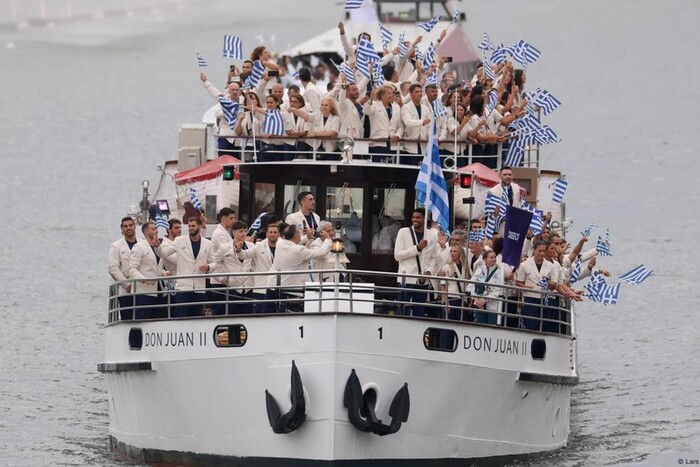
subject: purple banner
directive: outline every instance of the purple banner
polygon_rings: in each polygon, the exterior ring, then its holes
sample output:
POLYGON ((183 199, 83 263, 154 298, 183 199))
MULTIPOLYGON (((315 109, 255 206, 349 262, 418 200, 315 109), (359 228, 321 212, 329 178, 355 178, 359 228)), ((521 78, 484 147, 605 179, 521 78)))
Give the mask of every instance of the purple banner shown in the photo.
POLYGON ((522 249, 532 218, 532 212, 510 206, 507 206, 504 236, 502 257, 502 261, 515 267, 519 265, 521 261, 522 249))

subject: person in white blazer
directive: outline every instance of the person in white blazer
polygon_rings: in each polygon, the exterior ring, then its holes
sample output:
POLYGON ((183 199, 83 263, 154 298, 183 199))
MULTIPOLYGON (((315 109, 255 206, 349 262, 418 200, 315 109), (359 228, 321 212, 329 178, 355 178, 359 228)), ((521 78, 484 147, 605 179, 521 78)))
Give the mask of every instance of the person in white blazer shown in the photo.
MULTIPOLYGON (((411 226, 400 229, 397 235, 394 253, 394 257, 398 264, 398 274, 426 275, 426 279, 420 279, 413 277, 399 277, 399 286, 405 288, 401 295, 401 302, 413 302, 414 305, 401 305, 400 310, 401 314, 422 317, 426 316, 426 308, 415 303, 425 303, 427 299, 428 280, 436 271, 438 240, 438 233, 436 229, 424 229, 425 215, 425 208, 417 208, 412 212, 411 226)), ((437 315, 436 310, 430 309, 430 315, 437 315)))
MULTIPOLYGON (((212 246, 215 256, 219 249, 232 242, 233 238, 230 232, 233 225, 236 220, 235 212, 227 207, 223 207, 217 215, 218 223, 211 236, 212 246)), ((208 301, 222 301, 221 289, 226 289, 226 277, 222 276, 212 276, 208 285, 208 301)), ((222 303, 217 303, 211 306, 214 315, 220 315, 225 314, 225 305, 222 303)))
POLYGON ((305 67, 299 70, 299 78, 304 89, 303 97, 306 103, 306 107, 309 112, 317 113, 320 112, 321 102, 323 93, 312 81, 311 72, 309 68, 305 67))
POLYGON ((301 236, 300 244, 305 245, 311 241, 314 237, 314 233, 318 228, 320 221, 320 216, 314 212, 316 203, 314 195, 309 190, 298 193, 297 200, 300 206, 300 210, 287 216, 284 222, 289 225, 295 225, 300 232, 301 236))
POLYGON ((356 140, 353 150, 354 154, 360 156, 367 154, 368 150, 368 142, 364 141, 357 141, 357 138, 365 138, 365 115, 363 110, 363 106, 369 99, 369 95, 360 96, 366 87, 368 80, 364 78, 357 84, 346 84, 344 74, 339 81, 343 82, 338 100, 339 114, 341 119, 341 123, 339 133, 340 137, 347 136, 356 140))
POLYGON ((445 277, 455 280, 450 280, 440 281, 439 285, 442 301, 446 309, 445 317, 451 320, 468 321, 472 321, 471 313, 467 312, 466 308, 468 304, 466 301, 467 281, 470 277, 469 270, 466 264, 466 254, 464 248, 457 244, 452 244, 447 250, 450 257, 449 261, 438 271, 438 276, 445 277))
POLYGON ((232 226, 233 234, 233 239, 218 249, 215 255, 216 273, 240 274, 235 276, 218 276, 219 284, 224 285, 215 292, 213 300, 222 302, 211 307, 214 315, 252 313, 251 292, 253 285, 253 276, 243 275, 239 273, 246 273, 252 271, 252 258, 240 258, 239 252, 254 248, 254 243, 245 241, 248 227, 246 223, 237 220, 232 226))
POLYGON ((138 243, 131 251, 129 274, 131 279, 140 279, 134 283, 135 305, 135 319, 153 319, 165 317, 163 308, 156 306, 162 303, 160 294, 159 281, 154 278, 166 275, 162 259, 156 254, 157 236, 157 230, 154 222, 148 221, 142 225, 142 230, 145 240, 138 243))
POLYGON ((500 323, 501 299, 498 298, 505 295, 505 291, 502 286, 504 285, 504 270, 503 266, 498 264, 496 252, 492 250, 485 250, 482 255, 484 264, 475 271, 472 277, 473 282, 468 285, 467 290, 471 293, 474 298, 474 306, 485 311, 478 311, 474 312, 474 321, 478 323, 490 324, 495 325, 500 323))
MULTIPOLYGON (((252 266, 251 271, 261 273, 270 271, 274 262, 277 244, 279 237, 279 224, 269 224, 266 230, 266 238, 262 241, 255 244, 252 248, 246 249, 242 249, 237 253, 240 260, 252 260, 252 266)), ((271 304, 257 301, 266 299, 268 275, 254 275, 253 280, 252 298, 255 302, 253 311, 256 313, 265 313, 274 309, 271 304)))
POLYGON ((205 274, 215 269, 216 265, 211 241, 201 236, 203 222, 198 216, 188 219, 188 229, 189 235, 177 237, 171 245, 160 245, 156 252, 162 257, 177 262, 177 275, 202 275, 201 278, 185 278, 177 279, 175 286, 176 293, 171 302, 177 305, 171 308, 170 317, 202 316, 204 308, 196 303, 206 301, 205 274))
MULTIPOLYGON (((503 165, 500 170, 499 173, 501 181, 500 183, 490 188, 488 191, 499 198, 503 195, 504 190, 509 191, 508 200, 509 198, 508 204, 514 207, 520 208, 522 204, 523 196, 521 192, 521 187, 517 184, 513 182, 513 170, 510 166, 503 165)), ((498 213, 495 215, 503 214, 505 213, 498 213)))
MULTIPOLYGON (((240 103, 241 97, 240 85, 236 82, 230 82, 227 87, 227 94, 225 94, 215 87, 208 79, 206 73, 200 73, 200 78, 205 88, 209 93, 218 103, 220 97, 227 98, 235 103, 240 103)), ((217 134, 224 136, 235 136, 235 124, 233 130, 230 124, 226 119, 219 103, 215 109, 215 115, 217 122, 217 134)), ((219 156, 227 154, 234 155, 240 148, 241 144, 236 142, 235 138, 218 138, 217 143, 219 156)))
POLYGON ((400 107, 394 101, 394 87, 391 85, 385 85, 378 89, 374 88, 370 95, 370 99, 363 107, 363 111, 370 120, 371 133, 370 134, 370 139, 377 139, 381 141, 370 141, 369 146, 369 151, 372 156, 372 162, 383 162, 390 156, 396 153, 396 147, 403 134, 403 127, 401 122, 400 107))
MULTIPOLYGON (((133 219, 127 216, 121 219, 120 225, 121 229, 122 237, 110 245, 108 257, 108 268, 110 275, 114 281, 125 281, 129 279, 129 274, 131 255, 131 251, 138 241, 135 234, 135 223, 133 219)), ((118 295, 118 306, 120 310, 120 319, 123 320, 133 319, 133 311, 134 297, 127 295, 132 292, 132 288, 131 284, 125 284, 119 286, 117 291, 118 295)))
MULTIPOLYGON (((166 236, 161 240, 161 243, 167 245, 173 245, 174 239, 180 236, 182 232, 182 220, 175 218, 170 218, 168 221, 169 227, 166 232, 166 236)), ((176 261, 172 261, 162 258, 165 271, 175 275, 177 269, 177 265, 176 261)))
MULTIPOLYGON (((431 118, 432 114, 428 106, 422 103, 423 93, 423 87, 419 84, 412 84, 408 90, 412 100, 401 108, 401 118, 404 129, 403 138, 409 140, 425 140, 429 137, 431 118)), ((426 143, 410 142, 404 142, 403 146, 406 152, 416 156, 401 156, 401 163, 412 165, 419 165, 422 160, 422 156, 425 152, 426 143)))
POLYGON ((288 302, 290 298, 297 298, 301 295, 304 283, 309 279, 308 271, 309 267, 309 260, 325 257, 329 252, 332 244, 330 236, 327 232, 320 232, 321 238, 325 241, 319 249, 310 249, 300 244, 301 234, 295 225, 288 225, 283 232, 283 238, 278 241, 276 251, 274 263, 271 268, 270 272, 282 272, 268 277, 268 298, 285 300, 281 307, 288 309, 297 310, 297 304, 288 302), (299 272, 295 274, 285 274, 284 272, 299 272))
POLYGON ((339 156, 334 154, 324 154, 334 152, 337 150, 337 139, 340 128, 340 120, 335 102, 332 98, 324 98, 321 102, 319 113, 306 114, 307 124, 308 138, 312 138, 312 147, 315 151, 319 151, 315 157, 319 160, 339 160, 339 156), (317 137, 324 138, 319 140, 317 137))
POLYGON ((543 301, 542 289, 537 285, 542 279, 547 278, 548 282, 544 290, 555 290, 557 286, 557 272, 552 264, 544 259, 546 250, 546 243, 539 241, 533 245, 533 256, 520 264, 515 274, 515 282, 516 286, 533 290, 522 292, 524 303, 521 309, 521 316, 526 316, 531 318, 522 318, 524 328, 534 330, 538 330, 542 331, 543 301))

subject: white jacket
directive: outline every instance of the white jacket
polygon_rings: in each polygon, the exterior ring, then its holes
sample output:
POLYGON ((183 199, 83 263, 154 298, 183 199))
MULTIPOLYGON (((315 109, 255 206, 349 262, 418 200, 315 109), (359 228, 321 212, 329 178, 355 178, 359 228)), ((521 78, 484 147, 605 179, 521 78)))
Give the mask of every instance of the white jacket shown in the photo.
MULTIPOLYGON (((284 287, 297 286, 303 286, 305 282, 310 279, 308 271, 309 267, 309 260, 325 257, 330 250, 332 243, 330 239, 325 240, 321 248, 312 250, 304 246, 285 239, 278 239, 274 263, 271 268, 271 271, 307 271, 306 273, 294 274, 282 274, 281 277, 280 285, 284 287)), ((277 285, 277 276, 272 275, 268 279, 267 285, 270 287, 277 285)))
POLYGON ((177 280, 175 289, 182 291, 197 289, 198 293, 205 293, 205 280, 204 273, 199 270, 200 266, 208 265, 211 272, 216 266, 213 249, 211 241, 205 238, 201 237, 200 249, 197 258, 194 258, 191 241, 189 235, 177 237, 174 241, 172 245, 167 245, 161 244, 157 251, 162 258, 177 262, 177 267, 176 275, 202 275, 202 278, 185 278, 177 280))
MULTIPOLYGON (((394 256, 398 264, 398 274, 422 274, 429 271, 433 275, 437 272, 436 268, 438 255, 437 251, 438 247, 438 234, 436 230, 430 229, 424 231, 424 237, 429 244, 419 253, 417 246, 417 242, 413 242, 413 227, 405 227, 400 229, 397 235, 394 252, 394 256), (420 262, 420 273, 419 271, 417 258, 420 262)), ((398 283, 417 284, 417 279, 412 277, 406 278, 398 278, 398 283)))
MULTIPOLYGON (((110 245, 108 260, 109 273, 114 281, 123 281, 130 278, 129 273, 131 257, 131 251, 124 237, 121 237, 120 239, 110 245)), ((119 294, 123 294, 127 293, 125 287, 120 285, 119 294)))
MULTIPOLYGON (((162 259, 156 257, 150 243, 143 241, 137 244, 131 251, 130 266, 129 273, 131 279, 137 279, 148 280, 157 277, 162 276, 165 272, 162 259)), ((158 284, 147 284, 143 282, 135 282, 133 293, 145 294, 155 296, 158 291, 158 284)))
MULTIPOLYGON (((431 130, 430 124, 424 124, 424 119, 431 119, 432 114, 428 106, 422 103, 418 105, 421 109, 421 114, 419 117, 416 105, 412 101, 401 107, 401 117, 404 130, 403 138, 408 139, 416 139, 427 140, 431 130)), ((413 154, 425 154, 426 143, 404 142, 403 146, 406 151, 413 154)))
MULTIPOLYGON (((295 225, 301 232, 305 229, 311 228, 317 231, 320 220, 320 216, 314 212, 312 212, 313 217, 315 221, 315 226, 308 224, 304 215, 301 210, 294 213, 288 215, 285 220, 285 223, 289 225, 295 225)), ((305 245, 311 240, 306 235, 302 233, 301 239, 300 244, 305 245)))

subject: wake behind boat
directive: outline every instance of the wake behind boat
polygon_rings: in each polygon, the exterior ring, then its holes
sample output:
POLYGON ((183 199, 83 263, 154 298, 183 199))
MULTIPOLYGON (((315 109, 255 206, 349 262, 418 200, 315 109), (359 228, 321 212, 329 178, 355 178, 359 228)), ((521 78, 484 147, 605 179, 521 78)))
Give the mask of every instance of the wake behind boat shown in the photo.
MULTIPOLYGON (((569 286, 576 266, 561 237, 569 223, 561 202, 552 203, 564 175, 539 167, 539 149, 544 127, 525 131, 535 118, 515 84, 515 69, 509 60, 479 68, 473 84, 461 83, 438 54, 430 65, 415 56, 420 39, 407 37, 370 67, 368 79, 358 67, 367 39, 360 35, 357 49, 350 47, 341 71, 314 109, 306 68, 298 70, 305 93, 289 95, 284 111, 278 104, 275 73, 284 75, 285 63, 273 64, 263 50, 241 76, 231 75, 225 94, 203 79, 206 88, 220 103, 215 125, 186 125, 181 129, 179 159, 166 164, 154 198, 146 181, 139 210, 122 220, 122 237, 110 251, 111 288, 104 361, 98 368, 105 376, 109 395, 111 448, 133 459, 151 464, 202 465, 463 465, 466 460, 496 460, 564 447, 569 431, 571 387, 578 382, 573 302, 581 297, 569 286), (392 75, 408 65, 414 68, 405 96, 392 75), (422 111, 419 119, 405 113, 409 105, 422 111), (144 239, 136 241, 135 224, 142 224, 144 239), (493 91, 496 100, 488 111, 484 105, 493 91), (387 110, 385 130, 376 113, 387 110), (159 226, 168 232, 162 240, 156 236, 159 226), (338 128, 328 126, 332 116, 338 118, 338 128), (461 100, 469 97, 471 116, 461 100), (255 83, 255 66, 264 67, 255 83), (442 79, 429 81, 442 68, 442 79), (219 226, 205 227, 216 216, 219 226)), ((433 20, 413 10, 409 21, 433 20)), ((443 7, 442 2, 412 2, 418 6, 443 7)), ((441 21, 421 27, 429 34, 441 21)), ((524 47, 511 50, 525 61, 524 47)), ((462 18, 449 7, 446 17, 462 18)), ((234 54, 239 44, 227 38, 234 54)), ((391 2, 376 1, 379 10, 391 2)))

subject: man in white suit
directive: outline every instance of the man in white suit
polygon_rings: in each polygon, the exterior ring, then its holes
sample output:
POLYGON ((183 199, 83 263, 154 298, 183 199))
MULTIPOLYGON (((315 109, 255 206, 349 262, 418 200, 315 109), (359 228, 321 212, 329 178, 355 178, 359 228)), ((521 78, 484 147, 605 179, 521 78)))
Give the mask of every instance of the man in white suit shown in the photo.
POLYGON ((164 317, 162 308, 155 306, 161 303, 159 292, 159 281, 154 279, 165 274, 162 259, 156 254, 157 238, 157 230, 154 223, 149 221, 141 225, 145 240, 138 243, 131 251, 131 255, 129 272, 130 278, 141 280, 134 283, 134 290, 136 307, 135 314, 135 319, 152 319, 164 317))
MULTIPOLYGON (((289 271, 297 271, 301 273, 269 276, 267 284, 270 288, 267 295, 269 299, 277 298, 288 302, 291 297, 298 297, 304 284, 309 278, 309 260, 325 257, 329 253, 331 246, 331 234, 326 231, 320 232, 323 243, 321 247, 312 250, 300 244, 301 234, 295 225, 288 225, 283 232, 283 238, 278 241, 274 263, 271 268, 270 272, 289 271)), ((295 309, 296 304, 285 303, 287 308, 295 309)))
MULTIPOLYGON (((131 251, 138 241, 135 234, 135 223, 133 219, 127 216, 121 219, 121 229, 122 237, 110 246, 108 258, 109 273, 114 281, 124 281, 129 279, 129 272, 131 256, 131 251)), ((120 295, 118 302, 120 310, 120 319, 123 320, 133 319, 133 297, 128 295, 132 292, 131 284, 119 286, 118 294, 120 295)))
MULTIPOLYGON (((166 232, 167 235, 161 240, 163 245, 173 245, 174 240, 181 235, 182 231, 182 220, 175 218, 168 219, 169 227, 166 232)), ((163 264, 165 271, 175 274, 177 269, 177 265, 176 261, 170 261, 163 258, 163 264)))
MULTIPOLYGON (((269 224, 266 230, 266 239, 255 244, 252 248, 246 249, 241 249, 238 253, 238 257, 243 260, 252 259, 252 272, 266 272, 270 271, 274 262, 277 244, 279 237, 279 226, 276 224, 269 224)), ((257 275, 253 277, 252 299, 257 300, 264 300, 266 296, 268 276, 262 275, 257 275)), ((254 313, 264 313, 274 308, 268 303, 256 303, 254 306, 254 313)))
MULTIPOLYGON (((419 84, 412 84, 409 89, 409 94, 412 100, 401 108, 401 117, 404 129, 404 139, 415 139, 427 140, 430 131, 431 115, 430 109, 426 104, 422 103, 423 95, 423 87, 419 84)), ((404 142, 403 146, 406 152, 416 156, 401 156, 401 162, 410 165, 419 165, 422 160, 422 156, 425 152, 425 143, 409 142, 404 142)))
MULTIPOLYGON (((218 224, 211 236, 212 246, 215 256, 219 249, 232 242, 232 236, 230 232, 233 224, 236 220, 235 212, 227 206, 221 209, 217 215, 218 224)), ((207 286, 208 290, 208 301, 219 301, 222 297, 221 292, 226 286, 226 278, 219 276, 212 276, 207 286)), ((222 302, 221 304, 215 304, 211 306, 213 314, 217 315, 221 315, 225 314, 225 306, 222 302)), ((217 261, 220 267, 222 265, 217 261)))
POLYGON ((202 274, 202 278, 187 278, 177 279, 175 288, 176 294, 171 301, 175 304, 185 304, 172 307, 171 317, 201 316, 204 308, 196 303, 206 301, 205 277, 203 275, 214 269, 216 265, 211 241, 201 236, 203 222, 198 216, 188 219, 188 227, 189 235, 177 237, 171 245, 161 245, 156 251, 161 257, 177 262, 177 275, 189 275, 202 274))
MULTIPOLYGON (((500 174, 501 182, 488 190, 490 192, 499 198, 503 195, 504 191, 507 193, 508 199, 508 205, 520 208, 522 203, 521 187, 517 184, 513 182, 513 171, 511 167, 503 165, 500 170, 500 174)), ((499 215, 498 211, 495 215, 499 215)))
MULTIPOLYGON (((436 269, 436 264, 438 257, 438 232, 434 229, 425 229, 425 208, 418 208, 413 211, 411 220, 412 225, 399 230, 396 240, 394 256, 398 264, 398 274, 425 275, 426 279, 420 279, 413 277, 401 277, 398 284, 406 289, 402 293, 401 301, 422 304, 427 301, 428 276, 432 276, 436 269)), ((423 305, 401 305, 402 314, 407 315, 425 317, 426 313, 435 317, 439 315, 431 309, 427 311, 423 305)))
POLYGON ((297 200, 300 206, 300 210, 287 216, 284 222, 289 225, 295 225, 301 236, 300 244, 305 245, 313 240, 316 229, 317 231, 320 220, 320 216, 314 212, 316 203, 314 195, 309 190, 298 193, 297 200))
POLYGON ((320 112, 321 101, 323 93, 321 91, 312 81, 311 70, 305 67, 299 70, 299 78, 304 88, 303 96, 305 101, 305 107, 308 111, 317 113, 320 112))
MULTIPOLYGON (((224 286, 212 300, 221 300, 225 299, 227 306, 217 305, 213 308, 214 314, 238 314, 253 313, 253 308, 250 301, 253 284, 253 277, 248 275, 229 276, 219 276, 219 283, 224 286)), ((214 257, 217 264, 216 272, 229 274, 250 272, 252 268, 252 257, 240 258, 239 253, 253 248, 255 244, 245 241, 248 225, 241 221, 237 221, 232 224, 233 240, 221 246, 214 257)))

